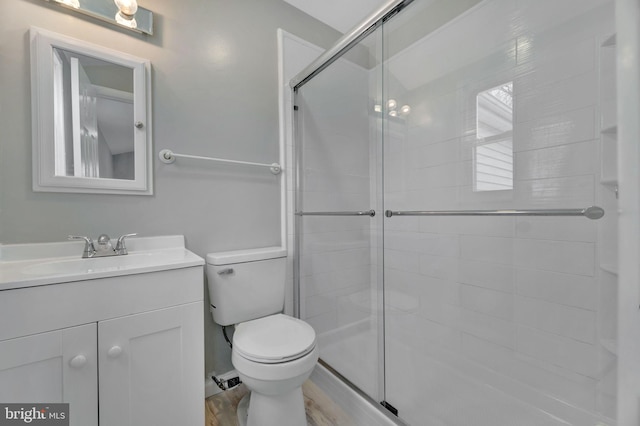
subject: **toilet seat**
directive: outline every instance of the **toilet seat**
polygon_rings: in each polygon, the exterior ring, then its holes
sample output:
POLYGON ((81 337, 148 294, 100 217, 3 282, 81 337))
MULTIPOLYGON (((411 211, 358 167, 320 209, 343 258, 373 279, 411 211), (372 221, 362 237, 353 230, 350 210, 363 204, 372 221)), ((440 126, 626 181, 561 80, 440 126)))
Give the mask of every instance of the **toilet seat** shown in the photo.
POLYGON ((277 314, 237 324, 233 338, 233 350, 242 357, 251 361, 268 364, 282 363, 300 358, 314 350, 316 343, 316 338, 314 329, 304 321, 282 314, 277 314))

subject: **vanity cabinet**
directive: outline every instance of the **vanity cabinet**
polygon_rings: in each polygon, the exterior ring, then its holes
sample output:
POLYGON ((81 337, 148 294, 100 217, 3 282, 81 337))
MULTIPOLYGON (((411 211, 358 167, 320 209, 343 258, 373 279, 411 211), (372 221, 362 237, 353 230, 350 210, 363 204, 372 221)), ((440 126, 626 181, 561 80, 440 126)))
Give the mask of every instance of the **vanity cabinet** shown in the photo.
POLYGON ((98 359, 100 407, 100 426, 143 425, 200 425, 204 424, 203 413, 203 348, 200 343, 203 338, 203 311, 202 302, 105 321, 98 323, 98 359), (194 387, 194 381, 199 385, 194 387))
POLYGON ((97 331, 97 323, 84 325, 1 341, 0 346, 0 399, 3 403, 68 402, 73 407, 70 420, 72 425, 94 426, 98 424, 97 349, 96 343, 97 331))
POLYGON ((188 267, 110 277, 0 290, 0 401, 4 403, 50 403, 65 402, 70 404, 70 425, 75 426, 201 426, 204 422, 204 382, 203 277, 202 260, 194 254, 188 267))

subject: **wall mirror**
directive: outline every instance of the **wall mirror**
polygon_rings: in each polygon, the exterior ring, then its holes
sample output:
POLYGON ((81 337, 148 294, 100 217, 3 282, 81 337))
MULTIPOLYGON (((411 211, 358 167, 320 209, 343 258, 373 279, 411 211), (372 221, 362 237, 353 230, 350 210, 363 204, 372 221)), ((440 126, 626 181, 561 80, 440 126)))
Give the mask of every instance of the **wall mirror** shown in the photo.
POLYGON ((32 119, 33 145, 33 191, 152 195, 152 189, 150 99, 150 61, 34 27, 30 30, 31 47, 32 119))

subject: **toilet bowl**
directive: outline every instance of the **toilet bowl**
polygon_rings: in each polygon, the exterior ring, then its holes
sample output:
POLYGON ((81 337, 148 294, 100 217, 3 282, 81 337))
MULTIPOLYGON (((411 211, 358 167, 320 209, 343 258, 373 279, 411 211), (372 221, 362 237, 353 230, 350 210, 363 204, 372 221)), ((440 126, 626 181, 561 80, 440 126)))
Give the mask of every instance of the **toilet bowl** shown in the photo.
POLYGON ((207 272, 212 314, 215 322, 223 326, 235 325, 232 352, 232 362, 242 381, 251 392, 239 403, 238 418, 240 425, 255 426, 303 426, 307 424, 301 385, 307 380, 316 364, 319 356, 314 329, 304 321, 283 314, 286 256, 286 251, 280 247, 207 254, 207 272))
POLYGON ((318 360, 318 352, 314 330, 303 321, 281 314, 277 314, 237 325, 233 340, 232 362, 242 381, 251 392, 238 411, 238 418, 241 425, 254 426, 298 426, 307 424, 301 385, 307 380, 318 360), (243 413, 246 406, 248 413, 243 413))

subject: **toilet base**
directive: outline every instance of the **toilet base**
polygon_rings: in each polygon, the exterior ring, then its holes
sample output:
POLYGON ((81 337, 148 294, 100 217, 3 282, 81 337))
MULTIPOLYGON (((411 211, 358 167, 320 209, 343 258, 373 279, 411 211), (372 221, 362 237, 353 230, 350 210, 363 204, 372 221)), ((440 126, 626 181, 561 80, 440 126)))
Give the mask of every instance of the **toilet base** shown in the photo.
POLYGON ((237 407, 237 417, 239 426, 246 426, 248 417, 248 409, 251 397, 251 392, 249 392, 242 397, 237 407))
POLYGON ((281 395, 263 395, 252 391, 243 397, 238 406, 237 411, 237 416, 240 426, 307 426, 304 399, 301 386, 288 393, 281 395))

